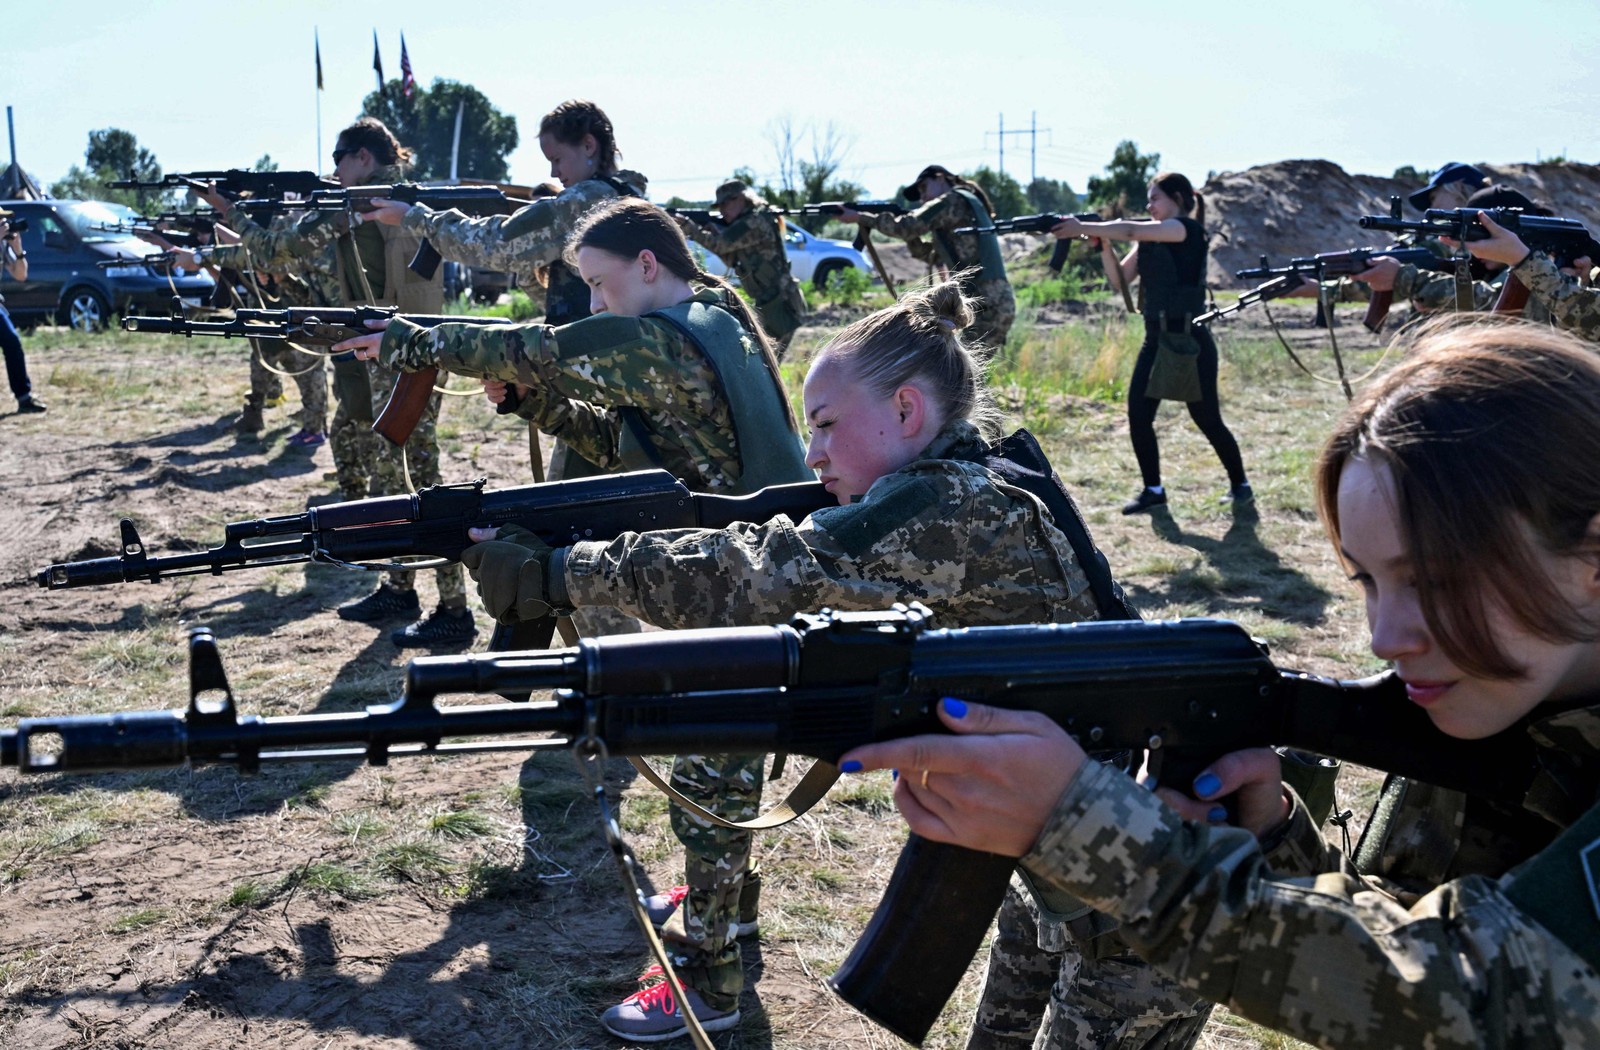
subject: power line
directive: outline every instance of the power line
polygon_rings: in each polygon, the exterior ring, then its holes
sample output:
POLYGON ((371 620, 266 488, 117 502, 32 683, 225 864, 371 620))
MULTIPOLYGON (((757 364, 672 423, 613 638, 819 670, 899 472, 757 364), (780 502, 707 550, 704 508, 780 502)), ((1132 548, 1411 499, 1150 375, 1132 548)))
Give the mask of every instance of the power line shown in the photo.
POLYGON ((1030 142, 1030 181, 1037 178, 1037 135, 1042 130, 1047 134, 1051 134, 1051 129, 1037 129, 1036 110, 1030 114, 1030 125, 1026 130, 1020 129, 1009 131, 1005 128, 1003 111, 999 116, 999 130, 992 132, 986 132, 985 144, 987 148, 988 135, 993 134, 999 139, 998 171, 1003 176, 1005 172, 1004 163, 1005 139, 1006 135, 1028 135, 1030 142))

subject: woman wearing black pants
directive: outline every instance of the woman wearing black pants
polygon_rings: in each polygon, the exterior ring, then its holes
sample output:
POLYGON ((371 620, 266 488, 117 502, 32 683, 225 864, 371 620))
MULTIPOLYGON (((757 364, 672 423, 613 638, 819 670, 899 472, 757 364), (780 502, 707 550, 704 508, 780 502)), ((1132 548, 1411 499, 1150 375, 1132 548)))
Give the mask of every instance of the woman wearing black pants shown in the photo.
MULTIPOLYGON (((27 373, 24 353, 20 338, 4 306, 4 299, 0 296, 0 350, 3 354, 8 382, 12 392, 18 401, 18 412, 22 414, 44 412, 46 407, 31 396, 31 382, 27 373)), ((19 233, 10 226, 11 212, 0 208, 0 272, 19 281, 26 281, 28 273, 27 254, 22 250, 19 233)))
POLYGON ((1203 223, 1204 202, 1184 175, 1171 173, 1158 175, 1149 185, 1147 207, 1151 219, 1087 222, 1066 218, 1053 231, 1058 238, 1082 236, 1099 238, 1108 275, 1114 267, 1118 279, 1128 283, 1136 273, 1141 281, 1145 335, 1129 386, 1128 413, 1131 440, 1145 487, 1122 509, 1125 514, 1139 513, 1168 502, 1162 483, 1154 420, 1161 399, 1185 400, 1192 419, 1211 444, 1228 474, 1229 488, 1223 500, 1240 506, 1254 499, 1237 443, 1221 417, 1217 388, 1218 353, 1210 332, 1189 322, 1204 310, 1204 285, 1208 245, 1203 223), (1119 262, 1110 241, 1134 240, 1134 249, 1119 262), (1161 365, 1162 389, 1152 389, 1152 373, 1161 365), (1171 384, 1173 364, 1180 377, 1171 384))

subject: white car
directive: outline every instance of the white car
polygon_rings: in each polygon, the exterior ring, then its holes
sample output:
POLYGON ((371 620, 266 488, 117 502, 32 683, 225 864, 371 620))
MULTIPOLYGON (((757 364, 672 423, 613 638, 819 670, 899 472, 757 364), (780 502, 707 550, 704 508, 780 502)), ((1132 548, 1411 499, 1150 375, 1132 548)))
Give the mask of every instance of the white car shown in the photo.
MULTIPOLYGON (((870 277, 875 276, 870 261, 848 242, 817 237, 792 222, 785 222, 786 251, 793 276, 801 283, 810 282, 819 286, 824 285, 831 274, 848 267, 858 268, 870 277)), ((699 244, 691 241, 693 250, 704 257, 703 269, 712 274, 736 280, 722 260, 699 244)))

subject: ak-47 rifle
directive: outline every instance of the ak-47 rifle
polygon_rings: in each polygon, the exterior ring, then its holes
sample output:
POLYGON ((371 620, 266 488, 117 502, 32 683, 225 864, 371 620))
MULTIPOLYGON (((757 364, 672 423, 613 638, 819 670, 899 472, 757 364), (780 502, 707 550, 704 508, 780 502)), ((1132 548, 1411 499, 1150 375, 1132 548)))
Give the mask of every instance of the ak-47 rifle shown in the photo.
MULTIPOLYGON (((371 212, 373 200, 385 199, 442 210, 455 209, 469 216, 508 215, 529 204, 530 200, 508 197, 499 187, 486 185, 434 185, 403 183, 404 184, 319 188, 294 201, 266 198, 252 198, 240 201, 237 206, 251 213, 268 215, 287 210, 314 212, 371 212)), ((425 238, 407 267, 425 279, 431 279, 443 259, 425 238)))
MULTIPOLYGON (((1600 263, 1600 244, 1579 220, 1530 214, 1519 208, 1482 209, 1497 224, 1515 233, 1530 249, 1551 255, 1559 267, 1570 266, 1576 259, 1585 257, 1600 263)), ((1485 239, 1492 236, 1478 219, 1480 208, 1427 209, 1422 220, 1409 220, 1402 217, 1400 198, 1391 198, 1391 214, 1362 216, 1358 221, 1361 228, 1422 234, 1452 239, 1463 244, 1462 255, 1466 255, 1465 243, 1485 239)), ((1530 292, 1514 275, 1508 273, 1493 309, 1497 313, 1519 314, 1526 304, 1530 292)))
MULTIPOLYGON (((1102 215, 1092 212, 1071 215, 1052 213, 1041 213, 994 220, 991 230, 996 233, 1014 232, 1047 234, 1065 219, 1072 218, 1082 221, 1102 221, 1102 215)), ((1059 239, 1053 250, 1048 266, 1053 273, 1059 274, 1065 265, 1073 238, 1059 239)), ((964 234, 984 232, 983 228, 975 226, 956 228, 953 233, 964 234)))
POLYGON ((210 210, 194 212, 169 212, 146 216, 131 216, 121 222, 96 224, 92 228, 99 231, 139 236, 158 235, 175 246, 189 248, 202 247, 211 243, 210 230, 221 218, 210 210), (209 236, 203 243, 199 238, 202 231, 209 236))
POLYGON ((708 209, 684 208, 669 207, 664 209, 667 214, 675 218, 682 218, 702 226, 727 226, 721 216, 708 209))
MULTIPOLYGON (((587 639, 569 650, 420 658, 409 663, 404 697, 360 713, 261 718, 239 714, 210 632, 192 633, 188 709, 25 720, 0 734, 0 762, 30 773, 117 770, 228 762, 246 771, 290 759, 363 759, 381 766, 396 756, 569 746, 582 756, 781 751, 833 762, 855 746, 907 735, 944 732, 934 707, 944 695, 1046 714, 1092 750, 1146 751, 1159 782, 1188 790, 1194 776, 1226 751, 1275 744, 1341 758, 1480 797, 1519 803, 1537 771, 1530 739, 1519 726, 1483 740, 1457 740, 1438 731, 1393 675, 1346 683, 1277 668, 1241 626, 1226 621, 1124 622, 934 629, 928 611, 915 606, 887 612, 802 614, 786 625, 674 631, 587 639), (448 694, 511 694, 553 689, 548 701, 439 707, 435 699, 448 694)), ((908 1042, 920 1043, 967 969, 1001 901, 1016 859, 933 843, 912 834, 869 927, 830 983, 846 1001, 908 1042)))
POLYGON ((320 190, 341 188, 338 183, 309 171, 263 171, 228 169, 165 174, 160 180, 148 181, 130 179, 108 182, 108 187, 116 189, 157 190, 176 188, 195 189, 211 182, 218 193, 230 198, 238 198, 246 194, 256 197, 280 197, 287 193, 307 195, 320 190))
MULTIPOLYGON (((907 209, 893 201, 874 200, 870 201, 851 201, 817 202, 804 205, 797 209, 788 209, 784 214, 839 216, 847 209, 866 214, 905 214, 907 209)), ((867 252, 891 296, 897 297, 897 290, 871 239, 871 231, 865 226, 859 226, 851 245, 857 250, 867 252)))
MULTIPOLYGON (((307 346, 329 346, 355 336, 372 334, 367 321, 387 321, 399 316, 421 327, 432 328, 444 324, 500 325, 512 323, 509 319, 465 314, 449 315, 402 314, 394 307, 365 306, 359 307, 300 307, 284 309, 238 309, 230 321, 190 321, 177 306, 169 317, 133 316, 123 318, 122 328, 142 333, 229 338, 249 338, 292 341, 307 346)), ((434 389, 439 370, 430 368, 401 374, 385 407, 372 422, 372 430, 397 446, 404 444, 421 418, 434 389)))
MULTIPOLYGON (((1260 266, 1234 271, 1237 278, 1251 280, 1265 280, 1297 276, 1318 283, 1363 272, 1371 267, 1373 260, 1384 256, 1425 270, 1447 272, 1452 265, 1426 248, 1392 245, 1385 247, 1363 247, 1291 259, 1287 266, 1273 268, 1265 255, 1261 257, 1260 266)), ((1382 329, 1392 304, 1393 290, 1379 291, 1373 290, 1363 322, 1368 330, 1376 334, 1382 329)), ((1204 316, 1209 320, 1241 309, 1247 304, 1242 296, 1239 304, 1204 316)), ((1300 287, 1299 282, 1288 283, 1289 293, 1300 287)), ((1270 300, 1278 295, 1261 296, 1270 300)))

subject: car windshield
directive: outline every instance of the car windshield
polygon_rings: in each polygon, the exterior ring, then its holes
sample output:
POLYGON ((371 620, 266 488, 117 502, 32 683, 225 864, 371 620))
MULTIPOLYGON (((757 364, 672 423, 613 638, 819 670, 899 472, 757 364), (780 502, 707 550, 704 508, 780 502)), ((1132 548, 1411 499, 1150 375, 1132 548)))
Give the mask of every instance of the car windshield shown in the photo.
POLYGON ((59 211, 83 243, 108 243, 128 239, 128 233, 110 232, 96 228, 103 225, 113 225, 125 222, 134 212, 125 206, 101 201, 83 201, 63 207, 59 211))

